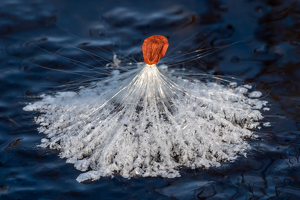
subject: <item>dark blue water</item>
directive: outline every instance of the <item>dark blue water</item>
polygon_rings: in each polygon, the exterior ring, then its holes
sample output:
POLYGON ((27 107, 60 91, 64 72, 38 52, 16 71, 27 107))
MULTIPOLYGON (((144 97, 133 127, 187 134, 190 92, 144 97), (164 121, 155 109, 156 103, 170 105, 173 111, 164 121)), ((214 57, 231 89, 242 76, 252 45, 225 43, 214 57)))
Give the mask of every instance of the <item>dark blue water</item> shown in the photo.
MULTIPOLYGON (((117 0, 104 1, 96 0, 85 1, 75 0, 1 0, 0 9, 0 177, 0 199, 85 199, 244 199, 300 199, 300 95, 300 2, 287 0, 196 0, 165 0, 138 1, 132 0, 123 1, 117 0), (75 179, 81 173, 58 157, 56 151, 36 147, 44 136, 38 133, 33 118, 39 114, 22 111, 25 103, 37 100, 37 96, 43 93, 49 93, 70 88, 58 87, 74 81, 78 83, 83 77, 72 73, 83 69, 74 63, 44 51, 56 52, 60 55, 87 63, 100 68, 101 64, 70 45, 81 48, 101 56, 98 60, 105 65, 112 57, 111 52, 141 61, 141 46, 144 39, 155 34, 160 34, 168 37, 171 49, 182 43, 177 50, 183 53, 200 48, 217 46, 240 42, 197 61, 191 61, 189 65, 204 72, 235 77, 244 83, 248 83, 264 93, 264 97, 269 103, 271 110, 263 113, 266 117, 263 122, 271 122, 272 126, 257 130, 258 140, 249 141, 253 148, 248 153, 247 158, 241 157, 232 163, 224 163, 220 168, 202 169, 181 169, 182 177, 173 179, 155 178, 139 178, 125 179, 119 176, 103 178, 94 182, 78 183, 75 179)), ((183 63, 180 67, 187 65, 183 63)))

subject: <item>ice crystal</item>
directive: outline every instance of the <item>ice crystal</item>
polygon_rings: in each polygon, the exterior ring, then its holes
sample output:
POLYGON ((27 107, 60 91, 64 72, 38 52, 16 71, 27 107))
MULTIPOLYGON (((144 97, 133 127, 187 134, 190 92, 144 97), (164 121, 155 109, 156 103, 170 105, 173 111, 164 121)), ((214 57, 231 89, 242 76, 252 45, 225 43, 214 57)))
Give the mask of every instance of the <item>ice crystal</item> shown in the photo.
POLYGON ((259 97, 258 93, 252 93, 247 98, 248 89, 242 86, 230 87, 209 81, 189 80, 174 75, 164 66, 159 68, 154 65, 145 65, 124 73, 114 72, 112 76, 99 82, 93 87, 83 87, 77 92, 60 92, 54 95, 42 95, 42 100, 27 105, 24 109, 28 111, 38 111, 42 114, 35 120, 39 126, 38 131, 46 135, 40 146, 60 150, 60 158, 66 158, 68 163, 73 163, 76 169, 83 171, 77 179, 79 182, 98 179, 102 176, 109 176, 115 174, 120 174, 124 177, 141 176, 159 176, 172 178, 180 175, 178 171, 179 167, 191 167, 189 168, 220 166, 221 162, 235 160, 239 154, 244 154, 250 147, 245 139, 254 135, 251 129, 255 128, 263 117, 259 110, 267 103, 254 97, 259 97))

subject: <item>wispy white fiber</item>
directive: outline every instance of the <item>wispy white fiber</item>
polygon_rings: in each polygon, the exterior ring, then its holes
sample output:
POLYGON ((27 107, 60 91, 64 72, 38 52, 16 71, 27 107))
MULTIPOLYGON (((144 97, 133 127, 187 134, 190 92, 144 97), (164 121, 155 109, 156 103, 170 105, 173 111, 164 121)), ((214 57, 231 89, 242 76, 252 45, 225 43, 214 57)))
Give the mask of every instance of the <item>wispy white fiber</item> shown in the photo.
POLYGON ((202 82, 198 80, 188 80, 175 76, 164 66, 160 67, 144 65, 130 71, 123 73, 114 72, 111 77, 99 82, 93 87, 81 87, 80 92, 60 92, 54 95, 42 95, 42 100, 27 105, 23 110, 30 111, 37 111, 41 113, 36 122, 39 126, 38 131, 46 135, 40 146, 60 150, 60 158, 66 158, 68 163, 73 163, 75 168, 83 172, 76 180, 80 182, 87 180, 96 180, 103 176, 118 174, 128 178, 134 176, 152 177, 159 176, 172 178, 180 175, 178 171, 179 167, 189 167, 193 168, 202 167, 220 166, 221 162, 235 160, 239 154, 245 154, 250 147, 245 139, 254 136, 251 129, 255 128, 263 117, 259 110, 268 102, 248 97, 248 89, 235 84, 234 88, 211 82, 202 82))

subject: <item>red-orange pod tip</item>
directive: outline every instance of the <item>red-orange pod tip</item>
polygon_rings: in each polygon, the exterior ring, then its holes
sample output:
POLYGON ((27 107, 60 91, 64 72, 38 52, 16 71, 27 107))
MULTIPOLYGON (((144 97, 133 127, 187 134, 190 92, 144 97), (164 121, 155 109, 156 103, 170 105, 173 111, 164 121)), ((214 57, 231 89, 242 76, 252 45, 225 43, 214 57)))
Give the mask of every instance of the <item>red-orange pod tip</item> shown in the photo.
POLYGON ((161 57, 163 57, 165 54, 169 45, 167 38, 161 35, 155 35, 145 39, 143 45, 142 44, 142 49, 143 53, 144 61, 146 64, 151 65, 158 63, 161 57))

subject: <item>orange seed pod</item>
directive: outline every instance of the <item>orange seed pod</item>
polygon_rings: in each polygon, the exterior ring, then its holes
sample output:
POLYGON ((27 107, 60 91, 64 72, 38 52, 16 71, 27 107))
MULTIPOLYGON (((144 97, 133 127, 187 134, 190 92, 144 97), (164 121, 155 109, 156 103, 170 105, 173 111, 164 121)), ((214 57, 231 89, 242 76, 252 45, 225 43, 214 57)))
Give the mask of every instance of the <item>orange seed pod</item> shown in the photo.
POLYGON ((164 56, 166 52, 169 45, 167 38, 161 35, 155 35, 145 39, 143 45, 142 44, 142 49, 143 53, 144 61, 146 64, 151 65, 156 64, 158 61, 159 63, 160 58, 164 56))

